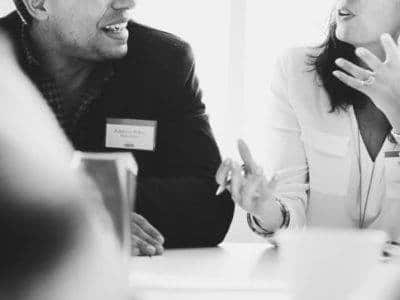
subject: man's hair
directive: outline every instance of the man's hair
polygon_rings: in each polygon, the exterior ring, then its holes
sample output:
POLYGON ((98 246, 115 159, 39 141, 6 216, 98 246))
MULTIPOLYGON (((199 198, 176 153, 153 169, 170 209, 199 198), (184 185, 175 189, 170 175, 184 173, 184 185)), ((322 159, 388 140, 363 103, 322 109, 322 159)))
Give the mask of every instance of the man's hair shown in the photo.
POLYGON ((33 18, 32 17, 28 11, 23 0, 13 0, 16 7, 18 13, 21 19, 24 23, 28 25, 31 24, 33 18))

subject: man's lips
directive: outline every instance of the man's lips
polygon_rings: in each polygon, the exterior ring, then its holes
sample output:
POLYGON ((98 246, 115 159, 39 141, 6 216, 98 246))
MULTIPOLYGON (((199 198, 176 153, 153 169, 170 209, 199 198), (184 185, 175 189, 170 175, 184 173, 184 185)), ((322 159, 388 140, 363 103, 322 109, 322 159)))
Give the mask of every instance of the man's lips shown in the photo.
POLYGON ((114 24, 108 25, 101 29, 107 32, 111 32, 115 33, 120 32, 126 29, 128 24, 129 23, 118 23, 114 24))
POLYGON ((116 33, 124 31, 127 28, 129 19, 123 18, 121 19, 119 19, 108 22, 107 24, 101 27, 102 30, 108 32, 112 33, 116 33))

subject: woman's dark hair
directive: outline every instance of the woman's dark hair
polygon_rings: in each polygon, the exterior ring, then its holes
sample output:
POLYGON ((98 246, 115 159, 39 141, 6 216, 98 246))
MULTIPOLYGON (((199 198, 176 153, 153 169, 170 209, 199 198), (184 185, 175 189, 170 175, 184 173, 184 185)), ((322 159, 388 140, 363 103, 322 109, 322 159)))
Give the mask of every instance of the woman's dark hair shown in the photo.
POLYGON ((32 21, 32 17, 29 13, 23 1, 24 0, 14 0, 14 3, 16 7, 18 13, 20 17, 25 24, 30 25, 32 21))
POLYGON ((356 55, 354 46, 339 40, 336 36, 335 32, 337 27, 335 22, 331 22, 327 39, 317 48, 321 51, 316 55, 309 55, 308 59, 309 59, 308 63, 317 74, 319 79, 329 96, 331 104, 332 112, 341 110, 345 110, 351 105, 357 108, 364 107, 366 96, 360 92, 344 84, 331 73, 339 68, 335 65, 335 60, 340 57, 344 58, 356 64, 358 60, 356 55))

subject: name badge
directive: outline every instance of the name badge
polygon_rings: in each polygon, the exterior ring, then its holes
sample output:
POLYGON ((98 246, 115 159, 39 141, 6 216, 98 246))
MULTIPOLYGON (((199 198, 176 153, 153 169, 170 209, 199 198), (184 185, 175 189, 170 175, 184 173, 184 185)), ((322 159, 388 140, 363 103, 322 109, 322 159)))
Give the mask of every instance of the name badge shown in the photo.
POLYGON ((400 151, 388 151, 386 152, 385 153, 385 158, 400 158, 400 151))
POLYGON ((386 196, 389 198, 399 199, 400 191, 400 151, 389 151, 385 153, 385 168, 386 190, 386 196))
POLYGON ((106 148, 113 148, 135 150, 154 151, 156 144, 156 135, 157 121, 149 120, 125 119, 107 118, 106 123, 106 148))

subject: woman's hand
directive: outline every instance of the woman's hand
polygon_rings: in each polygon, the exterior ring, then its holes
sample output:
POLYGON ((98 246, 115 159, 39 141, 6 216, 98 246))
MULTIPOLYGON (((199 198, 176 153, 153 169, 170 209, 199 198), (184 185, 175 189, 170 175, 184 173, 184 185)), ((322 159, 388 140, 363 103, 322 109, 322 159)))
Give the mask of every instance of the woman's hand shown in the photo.
POLYGON ((389 34, 383 34, 381 40, 387 59, 383 62, 370 51, 364 48, 356 48, 356 55, 367 65, 370 70, 360 67, 342 58, 336 59, 336 64, 346 72, 334 71, 333 75, 347 85, 367 95, 374 103, 386 116, 391 124, 396 130, 400 130, 400 48, 389 34))
MULTIPOLYGON (((244 163, 243 168, 240 164, 229 159, 224 160, 216 174, 216 181, 221 187, 229 190, 231 194, 233 201, 249 213, 261 220, 267 220, 274 219, 270 217, 271 212, 271 203, 276 204, 271 200, 275 190, 276 182, 275 177, 271 180, 267 180, 261 167, 256 164, 247 145, 244 141, 239 140, 238 145, 240 155, 244 163)), ((281 217, 279 212, 278 217, 281 217)))

